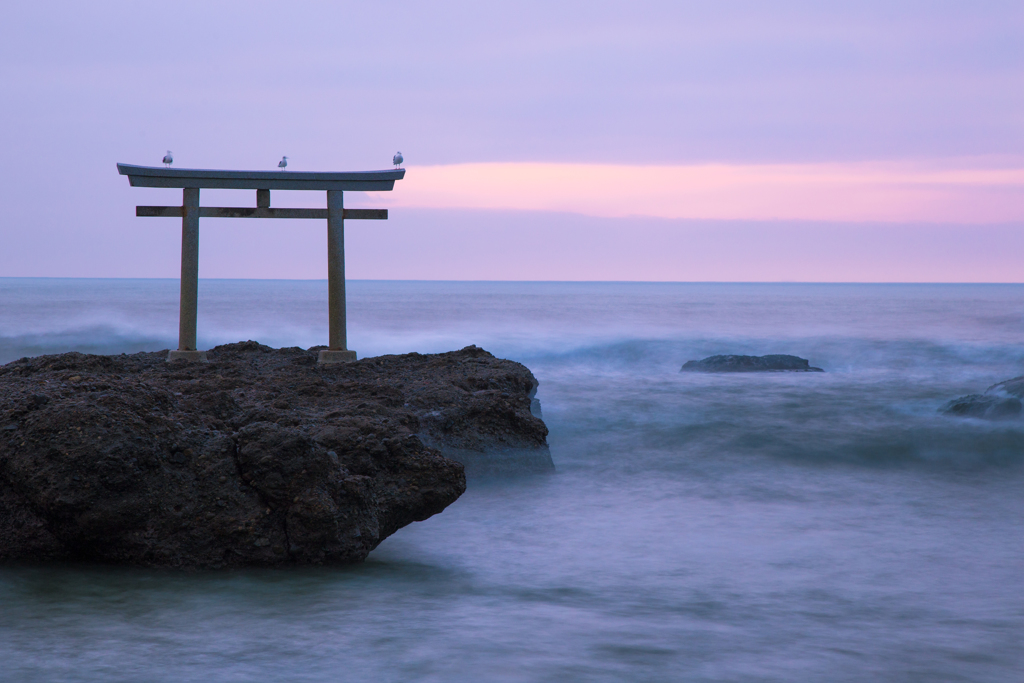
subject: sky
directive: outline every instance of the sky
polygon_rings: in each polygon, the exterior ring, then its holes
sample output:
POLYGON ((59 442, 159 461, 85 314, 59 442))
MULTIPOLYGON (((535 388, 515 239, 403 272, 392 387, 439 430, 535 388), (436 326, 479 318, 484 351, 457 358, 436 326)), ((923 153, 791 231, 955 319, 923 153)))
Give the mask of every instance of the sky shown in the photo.
MULTIPOLYGON (((181 168, 273 169, 284 154, 291 170, 359 170, 387 168, 395 151, 402 150, 408 175, 389 193, 347 193, 346 207, 389 208, 388 222, 346 222, 347 272, 354 279, 958 282, 1024 282, 1024 3, 999 1, 719 2, 207 2, 12 2, 0 24, 0 206, 0 276, 177 277, 181 229, 174 219, 135 218, 136 204, 179 204, 181 191, 133 188, 115 170, 116 161, 155 166, 169 149, 181 168)), ((201 230, 200 277, 325 278, 326 227, 315 221, 204 219, 201 230)), ((204 205, 254 206, 252 192, 203 191, 204 205)), ((325 206, 323 193, 274 192, 274 206, 325 206)))

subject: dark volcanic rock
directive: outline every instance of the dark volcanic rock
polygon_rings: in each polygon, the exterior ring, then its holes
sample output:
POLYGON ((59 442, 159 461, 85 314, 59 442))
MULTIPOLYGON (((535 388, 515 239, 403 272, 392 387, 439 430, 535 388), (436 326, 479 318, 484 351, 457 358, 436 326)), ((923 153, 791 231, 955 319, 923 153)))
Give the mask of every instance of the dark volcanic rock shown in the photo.
POLYGON ((1000 394, 1020 399, 1024 399, 1024 376, 1020 376, 996 384, 988 388, 985 393, 988 394, 1000 394))
POLYGON ((473 347, 445 354, 388 356, 323 367, 316 365, 316 350, 275 349, 248 342, 212 348, 209 363, 165 362, 166 352, 102 357, 72 353, 19 360, 0 368, 0 559, 69 559, 171 567, 199 567, 358 562, 397 528, 439 513, 465 490, 464 466, 444 455, 521 449, 550 466, 544 423, 529 412, 537 382, 527 368, 473 347))
POLYGON ((775 354, 762 356, 728 355, 718 355, 705 358, 699 361, 688 361, 682 366, 681 371, 692 372, 722 373, 729 372, 823 372, 822 368, 810 367, 809 361, 795 356, 775 354))
POLYGON ((950 415, 962 417, 970 417, 993 420, 1011 419, 1020 418, 1022 411, 1022 398, 1024 398, 1024 376, 998 383, 988 388, 984 394, 973 394, 960 397, 949 402, 941 408, 941 412, 950 415))

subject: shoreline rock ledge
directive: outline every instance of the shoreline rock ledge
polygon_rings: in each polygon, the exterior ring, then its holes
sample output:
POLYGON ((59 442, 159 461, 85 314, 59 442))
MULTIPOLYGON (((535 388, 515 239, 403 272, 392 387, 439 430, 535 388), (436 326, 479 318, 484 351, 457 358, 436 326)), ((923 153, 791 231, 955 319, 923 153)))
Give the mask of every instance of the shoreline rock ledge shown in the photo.
POLYGON ((681 372, 727 373, 736 372, 824 372, 821 368, 809 366, 809 361, 792 355, 775 354, 762 356, 732 355, 721 355, 711 356, 698 361, 694 360, 688 361, 681 368, 681 372))
POLYGON ((208 352, 209 363, 166 362, 167 352, 106 356, 71 353, 22 359, 0 367, 0 561, 87 561, 157 567, 202 568, 358 562, 398 528, 441 512, 465 491, 467 471, 488 474, 488 452, 497 453, 497 470, 553 471, 543 421, 530 412, 538 382, 525 366, 495 357, 474 345, 451 353, 384 356, 339 365, 317 366, 317 347, 274 349, 251 341, 219 346, 208 352))

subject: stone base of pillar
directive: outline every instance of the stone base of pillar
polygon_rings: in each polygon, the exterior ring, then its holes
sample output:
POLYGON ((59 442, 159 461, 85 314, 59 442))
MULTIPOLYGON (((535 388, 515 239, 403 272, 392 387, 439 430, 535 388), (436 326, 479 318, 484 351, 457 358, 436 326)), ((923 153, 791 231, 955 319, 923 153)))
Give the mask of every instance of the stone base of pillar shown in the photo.
POLYGON ((355 351, 349 350, 321 349, 318 354, 318 364, 329 364, 349 362, 354 361, 358 358, 355 351))
POLYGON ((170 350, 168 356, 167 361, 170 362, 177 360, 184 360, 190 362, 208 362, 207 353, 206 351, 194 350, 170 350))

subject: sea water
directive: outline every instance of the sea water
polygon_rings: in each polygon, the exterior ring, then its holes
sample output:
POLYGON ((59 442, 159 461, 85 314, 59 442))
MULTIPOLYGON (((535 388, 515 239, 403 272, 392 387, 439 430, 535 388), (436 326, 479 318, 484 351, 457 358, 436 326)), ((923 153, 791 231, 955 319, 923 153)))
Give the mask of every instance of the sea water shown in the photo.
MULTIPOLYGON (((0 680, 38 681, 1022 681, 1024 673, 1024 421, 988 422, 942 416, 938 410, 949 399, 1024 373, 1024 285, 881 285, 349 282, 349 346, 361 355, 445 351, 473 344, 528 365, 537 377, 556 474, 470 482, 467 492, 443 513, 398 531, 359 566, 185 573, 90 566, 0 567, 0 680), (826 372, 728 375, 679 373, 682 362, 721 353, 799 355, 826 372)), ((56 352, 128 353, 176 346, 177 281, 0 279, 0 361, 56 352)), ((327 339, 324 281, 200 281, 200 347, 250 338, 275 346, 313 346, 327 339)))

